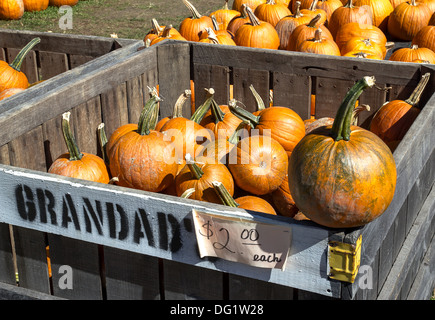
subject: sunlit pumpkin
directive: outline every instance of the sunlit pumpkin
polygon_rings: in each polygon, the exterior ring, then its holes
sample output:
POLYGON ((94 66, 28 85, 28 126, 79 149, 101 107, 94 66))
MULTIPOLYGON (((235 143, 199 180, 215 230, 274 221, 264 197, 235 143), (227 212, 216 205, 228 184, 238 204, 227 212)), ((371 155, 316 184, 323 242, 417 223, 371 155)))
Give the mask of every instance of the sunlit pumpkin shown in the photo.
POLYGON ((20 19, 23 15, 25 10, 24 8, 24 4, 23 0, 3 0, 1 1, 0 2, 0 19, 5 20, 16 20, 20 19))
POLYGON ((237 17, 241 16, 241 12, 237 11, 238 10, 229 9, 228 4, 228 0, 225 0, 225 2, 224 6, 220 9, 216 10, 209 14, 209 17, 215 17, 216 21, 218 25, 218 29, 216 30, 226 30, 228 25, 230 21, 237 17))
POLYGON ((320 28, 315 31, 314 37, 302 41, 296 49, 296 51, 307 53, 312 53, 316 54, 329 55, 340 56, 340 51, 338 47, 335 42, 331 39, 326 38, 322 36, 322 31, 320 28))
POLYGON ((390 15, 394 9, 390 1, 391 0, 354 0, 354 5, 361 8, 366 6, 371 8, 372 18, 372 23, 379 28, 384 32, 388 31, 387 30, 388 19, 390 15))
POLYGON ((255 11, 256 7, 261 4, 266 3, 266 0, 234 0, 233 4, 232 9, 242 12, 243 10, 243 5, 245 5, 251 9, 253 11, 255 11))
POLYGON ((25 11, 31 12, 36 11, 41 11, 46 10, 49 4, 49 0, 24 0, 24 3, 25 11))
POLYGON ((335 40, 339 29, 343 26, 349 23, 354 23, 368 25, 372 25, 373 23, 371 13, 367 7, 359 7, 354 5, 354 0, 348 0, 348 2, 343 6, 336 9, 332 14, 328 22, 328 28, 333 36, 335 40))
POLYGON ((426 61, 432 64, 435 64, 435 52, 428 48, 420 48, 418 45, 414 44, 409 47, 400 48, 394 51, 389 58, 390 61, 407 62, 411 62, 418 59, 424 61, 426 61))
POLYGON ((335 41, 340 49, 352 38, 359 37, 367 39, 382 46, 386 46, 387 42, 387 38, 382 30, 375 26, 367 24, 362 24, 355 22, 351 23, 347 23, 340 27, 335 37, 335 41))
POLYGON ((58 7, 66 5, 67 6, 72 6, 76 5, 79 1, 80 0, 49 0, 49 5, 52 6, 56 6, 58 7))
POLYGON ((266 3, 257 6, 254 12, 255 16, 260 20, 270 23, 274 28, 280 19, 291 14, 291 12, 288 7, 280 3, 278 3, 274 0, 267 0, 266 3))
POLYGON ((412 44, 418 45, 418 47, 423 48, 427 48, 435 52, 435 26, 430 25, 424 27, 414 36, 412 40, 412 44))
POLYGON ((213 28, 212 20, 209 16, 201 15, 195 7, 187 0, 183 0, 183 2, 187 8, 188 8, 192 15, 191 17, 186 18, 181 22, 179 27, 179 31, 182 36, 189 41, 199 41, 201 34, 205 32, 205 27, 213 28))

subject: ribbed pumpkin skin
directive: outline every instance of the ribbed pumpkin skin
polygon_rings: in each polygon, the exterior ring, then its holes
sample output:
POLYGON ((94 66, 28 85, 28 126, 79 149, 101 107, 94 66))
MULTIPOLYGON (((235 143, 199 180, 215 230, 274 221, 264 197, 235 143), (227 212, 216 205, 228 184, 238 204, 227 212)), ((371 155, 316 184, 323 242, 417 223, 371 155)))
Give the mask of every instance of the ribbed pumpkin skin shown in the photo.
POLYGON ((23 16, 24 12, 24 5, 23 0, 4 0, 0 1, 0 19, 9 20, 17 20, 21 18, 23 16))
POLYGON ((410 62, 411 62, 418 59, 420 60, 427 61, 432 64, 435 64, 435 52, 427 48, 412 47, 410 48, 401 48, 393 52, 390 57, 389 60, 393 61, 410 62))
POLYGON ((235 43, 239 46, 259 48, 268 49, 278 49, 279 45, 279 37, 277 32, 274 27, 270 24, 262 21, 259 26, 254 26, 250 24, 245 24, 239 27, 235 35, 235 43))
POLYGON ((251 11, 255 11, 256 7, 261 4, 264 3, 266 3, 266 0, 234 0, 232 8, 234 10, 236 10, 240 12, 242 11, 242 5, 245 4, 253 10, 251 11))
POLYGON ((24 0, 25 11, 33 12, 34 11, 41 11, 46 10, 49 4, 49 0, 24 0))
POLYGON ((396 183, 396 169, 394 159, 388 147, 375 135, 367 130, 352 125, 349 141, 341 140, 336 142, 330 136, 331 126, 316 129, 301 140, 294 150, 289 161, 289 188, 298 208, 310 219, 324 226, 335 228, 343 228, 361 226, 373 220, 383 213, 390 203, 393 197, 396 183))
POLYGON ((280 215, 289 217, 293 217, 297 214, 299 210, 296 206, 293 198, 290 192, 288 180, 288 173, 283 182, 278 189, 273 192, 272 195, 273 202, 280 215))
POLYGON ((416 35, 412 40, 412 44, 414 44, 419 45, 417 46, 421 48, 423 47, 428 48, 435 52, 435 26, 428 25, 428 26, 423 27, 416 35))
POLYGON ((278 22, 278 21, 292 13, 288 8, 288 7, 282 4, 268 1, 268 2, 259 5, 255 10, 255 14, 260 20, 269 22, 274 28, 278 22))
POLYGON ((47 172, 51 173, 74 178, 103 183, 108 183, 110 179, 109 176, 106 165, 103 159, 95 155, 83 152, 82 151, 83 157, 79 160, 75 160, 73 161, 69 160, 71 154, 66 153, 57 158, 52 164, 47 172))
POLYGON ((76 5, 79 1, 80 0, 49 0, 49 5, 52 6, 57 6, 59 7, 65 5, 72 6, 76 5))
POLYGON ((18 88, 27 89, 29 85, 28 79, 24 73, 15 69, 11 68, 7 62, 0 60, 0 92, 7 89, 12 88, 18 88))
POLYGON ((213 29, 213 25, 212 20, 209 16, 202 16, 199 18, 187 18, 182 21, 179 28, 179 32, 186 40, 191 41, 197 42, 200 40, 200 36, 205 32, 205 28, 208 27, 213 29))
POLYGON ((241 208, 247 210, 265 213, 276 215, 276 212, 272 205, 271 205, 265 200, 259 197, 253 196, 248 196, 250 195, 246 196, 240 197, 234 200, 239 204, 239 208, 241 208))
POLYGON ((382 106, 374 116, 370 124, 370 130, 382 139, 386 144, 395 141, 402 140, 408 130, 420 112, 420 109, 414 107, 410 104, 402 100, 393 100, 382 106))
POLYGON ((385 46, 387 39, 384 33, 378 27, 371 25, 355 23, 348 23, 344 25, 338 30, 336 35, 335 40, 337 44, 340 49, 353 37, 358 37, 367 38, 376 43, 382 46, 385 46))
POLYGON ((355 6, 361 7, 364 6, 368 6, 372 9, 373 15, 373 25, 378 27, 385 32, 387 29, 388 19, 389 15, 393 12, 394 8, 390 1, 391 0, 355 0, 354 2, 355 6))

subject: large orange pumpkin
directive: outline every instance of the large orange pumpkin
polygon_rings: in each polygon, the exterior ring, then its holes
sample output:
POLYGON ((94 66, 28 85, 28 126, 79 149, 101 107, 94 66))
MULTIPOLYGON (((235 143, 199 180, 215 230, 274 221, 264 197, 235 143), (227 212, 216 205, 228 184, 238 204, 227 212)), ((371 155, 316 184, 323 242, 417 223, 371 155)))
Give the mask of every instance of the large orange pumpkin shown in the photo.
POLYGON ((246 11, 249 18, 250 22, 239 27, 235 34, 235 41, 237 45, 247 47, 251 47, 267 49, 278 49, 279 45, 279 37, 277 32, 275 28, 269 23, 264 21, 260 21, 254 14, 252 10, 248 7, 246 7, 246 11))
POLYGON ((412 40, 412 44, 418 45, 418 47, 423 48, 427 48, 435 52, 435 26, 431 25, 429 25, 424 27, 414 36, 412 40))
POLYGON ((389 59, 390 61, 407 62, 412 62, 418 59, 418 60, 427 61, 428 63, 435 64, 435 52, 428 48, 420 48, 418 45, 414 44, 409 47, 406 47, 398 49, 392 53, 389 59))
POLYGON ((399 4, 390 15, 388 22, 388 33, 392 36, 396 38, 401 40, 410 41, 418 32, 422 28, 428 24, 431 17, 432 13, 428 6, 426 4, 419 2, 414 1, 416 0, 412 0, 399 4))
POLYGON ((215 17, 216 21, 218 25, 218 29, 216 30, 226 30, 228 25, 230 21, 237 17, 241 16, 241 14, 238 10, 229 9, 228 4, 228 0, 225 0, 225 4, 224 4, 223 8, 216 10, 209 14, 209 17, 215 17))
POLYGON ((23 0, 3 0, 1 1, 0 2, 0 19, 7 20, 16 20, 20 19, 23 15, 25 10, 24 8, 24 4, 23 0))
POLYGON ((192 14, 192 17, 185 18, 180 24, 179 31, 182 36, 189 41, 199 41, 201 34, 205 32, 205 28, 208 27, 213 29, 213 25, 212 20, 209 16, 201 15, 195 7, 187 0, 183 0, 183 2, 192 14))
POLYGON ((49 0, 49 5, 51 6, 55 6, 59 7, 65 5, 69 6, 73 6, 77 4, 80 1, 78 0, 49 0))
POLYGON ((322 29, 317 29, 313 38, 305 39, 307 40, 302 41, 296 49, 296 51, 309 53, 340 56, 340 50, 336 44, 332 39, 324 38, 322 35, 322 29))
POLYGON ((280 3, 278 3, 274 0, 267 0, 266 3, 258 5, 254 12, 255 16, 260 20, 270 23, 274 28, 280 19, 286 16, 291 15, 291 12, 288 7, 280 3))
POLYGON ((405 100, 393 100, 383 105, 375 114, 370 124, 370 130, 383 140, 386 143, 390 143, 402 140, 408 130, 420 112, 418 105, 421 95, 427 84, 431 73, 427 73, 422 76, 422 78, 409 98, 405 100))
POLYGON ((391 0, 355 0, 354 2, 355 6, 357 6, 361 8, 365 6, 371 8, 372 18, 372 23, 379 28, 385 32, 387 31, 388 18, 394 9, 390 1, 391 0))
POLYGON ((386 210, 393 198, 396 184, 397 173, 393 156, 389 148, 383 141, 370 131, 351 125, 351 115, 356 101, 364 89, 375 85, 374 77, 364 77, 355 84, 346 95, 336 114, 333 125, 318 128, 304 137, 295 148, 290 158, 288 175, 290 192, 298 208, 310 219, 315 222, 328 227, 337 228, 357 227, 368 223, 378 217, 386 210))
POLYGON ((380 45, 385 46, 387 42, 387 39, 383 31, 377 27, 369 24, 362 24, 355 22, 347 23, 341 26, 337 32, 335 37, 335 41, 339 47, 341 49, 351 38, 356 37, 361 37, 367 39, 380 45))
POLYGON ((28 53, 34 46, 40 42, 40 38, 34 38, 19 52, 11 64, 0 60, 0 92, 7 89, 12 88, 21 88, 26 89, 29 87, 29 83, 27 77, 20 69, 23 61, 25 57, 28 53))
POLYGON ((61 155, 53 162, 48 170, 49 173, 80 179, 104 183, 108 183, 110 179, 108 171, 104 160, 96 155, 84 152, 81 152, 75 140, 70 127, 70 112, 67 112, 62 115, 62 129, 68 152, 61 155))
POLYGON ((295 28, 291 34, 289 40, 287 50, 292 51, 296 51, 300 44, 307 39, 314 38, 316 30, 320 28, 323 33, 323 37, 333 40, 332 34, 329 31, 327 27, 323 24, 319 26, 317 23, 322 15, 318 14, 311 19, 309 23, 300 25, 295 28))

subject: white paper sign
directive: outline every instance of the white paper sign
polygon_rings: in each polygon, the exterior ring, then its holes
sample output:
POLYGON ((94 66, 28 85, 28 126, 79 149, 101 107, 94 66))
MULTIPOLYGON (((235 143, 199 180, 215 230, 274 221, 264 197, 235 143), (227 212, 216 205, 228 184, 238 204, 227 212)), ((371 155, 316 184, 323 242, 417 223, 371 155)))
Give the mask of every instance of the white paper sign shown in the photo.
POLYGON ((287 226, 275 224, 262 223, 244 219, 237 219, 229 217, 223 217, 194 210, 192 211, 198 245, 201 258, 208 256, 214 257, 246 264, 257 267, 266 268, 275 268, 284 270, 291 243, 291 228, 287 226))

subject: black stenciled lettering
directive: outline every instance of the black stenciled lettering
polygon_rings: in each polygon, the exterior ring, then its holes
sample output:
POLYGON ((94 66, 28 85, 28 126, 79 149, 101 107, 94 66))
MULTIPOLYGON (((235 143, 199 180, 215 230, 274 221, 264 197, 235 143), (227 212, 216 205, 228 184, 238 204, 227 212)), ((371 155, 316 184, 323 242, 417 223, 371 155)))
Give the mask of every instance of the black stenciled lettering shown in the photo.
POLYGON ((33 221, 36 216, 36 206, 34 202, 34 196, 32 191, 30 187, 23 185, 19 184, 15 189, 15 193, 17 208, 19 214, 24 220, 33 221))
POLYGON ((63 198, 62 211, 62 227, 67 228, 68 228, 68 223, 73 222, 76 230, 80 232, 80 226, 76 210, 72 198, 70 194, 66 194, 63 198))
POLYGON ((49 191, 48 190, 44 190, 44 193, 47 200, 48 198, 48 202, 46 202, 46 209, 50 216, 50 220, 52 225, 57 225, 57 217, 55 209, 54 211, 55 203, 55 198, 53 194, 49 191))
MULTIPOLYGON (((120 222, 118 237, 119 240, 123 240, 127 238, 129 229, 128 220, 126 213, 123 207, 116 203, 116 210, 118 213, 120 218, 119 222, 120 222)), ((106 208, 108 220, 109 230, 109 236, 114 239, 118 236, 116 234, 117 226, 117 220, 115 217, 115 207, 113 203, 106 202, 106 208)))
POLYGON ((159 231, 159 245, 160 249, 167 250, 168 250, 168 228, 165 213, 159 212, 157 214, 158 219, 159 231))
POLYGON ((83 198, 84 203, 83 210, 85 221, 86 230, 88 233, 92 233, 92 227, 91 220, 88 215, 90 215, 99 235, 103 235, 102 227, 103 221, 103 217, 101 205, 101 201, 95 200, 97 214, 95 211, 92 205, 90 200, 87 198, 83 198))
POLYGON ((171 226, 172 232, 172 238, 170 244, 170 251, 173 253, 177 252, 182 246, 181 236, 180 229, 181 226, 179 222, 173 215, 169 214, 168 215, 168 220, 171 226))
POLYGON ((141 238, 145 238, 145 234, 142 232, 142 228, 145 230, 146 236, 148 240, 148 245, 152 247, 155 247, 154 237, 152 231, 151 226, 147 217, 146 211, 142 209, 138 209, 135 213, 134 234, 134 242, 138 244, 140 243, 141 238))
POLYGON ((52 225, 57 225, 57 218, 56 213, 54 209, 55 204, 55 200, 54 196, 50 191, 38 188, 37 187, 36 192, 36 193, 38 200, 40 220, 43 223, 47 223, 47 212, 50 216, 50 220, 52 225))
POLYGON ((116 209, 120 216, 120 230, 118 234, 118 238, 119 240, 123 240, 126 239, 128 234, 129 228, 127 215, 124 209, 121 205, 117 204, 116 205, 116 209))

